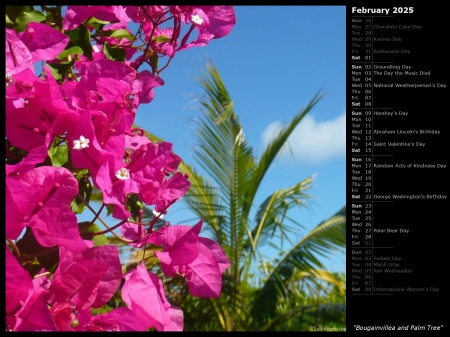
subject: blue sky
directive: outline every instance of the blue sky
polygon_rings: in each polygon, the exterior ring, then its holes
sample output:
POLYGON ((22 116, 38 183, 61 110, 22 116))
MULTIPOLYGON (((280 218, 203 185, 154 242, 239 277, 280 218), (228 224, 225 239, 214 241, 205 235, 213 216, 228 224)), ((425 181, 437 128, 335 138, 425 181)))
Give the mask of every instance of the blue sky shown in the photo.
MULTIPOLYGON (((209 58, 215 64, 235 104, 235 111, 239 115, 246 137, 258 157, 265 143, 281 125, 291 119, 300 109, 304 108, 320 89, 325 93, 324 97, 298 126, 289 142, 295 158, 287 151, 277 159, 263 181, 256 203, 260 203, 276 189, 288 187, 312 175, 316 175, 314 185, 308 192, 316 197, 311 201, 308 209, 303 209, 295 215, 306 228, 310 229, 339 210, 346 203, 345 168, 345 13, 345 6, 235 6, 236 24, 230 34, 223 38, 211 41, 206 47, 196 47, 178 53, 161 75, 165 82, 164 86, 154 89, 155 97, 151 104, 141 105, 137 113, 136 124, 173 144, 173 150, 191 165, 195 165, 192 150, 195 144, 195 118, 201 115, 195 108, 196 98, 203 93, 194 76, 200 76, 209 58)), ((180 200, 168 213, 171 223, 195 225, 184 221, 193 217, 180 200)), ((335 271, 345 271, 345 255, 326 264, 335 271)))

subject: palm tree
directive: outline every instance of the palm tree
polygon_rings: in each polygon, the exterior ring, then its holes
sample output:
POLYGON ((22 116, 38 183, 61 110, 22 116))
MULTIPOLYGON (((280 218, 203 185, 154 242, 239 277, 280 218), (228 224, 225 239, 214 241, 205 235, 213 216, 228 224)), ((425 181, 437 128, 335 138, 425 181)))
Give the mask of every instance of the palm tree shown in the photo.
MULTIPOLYGON (((341 276, 325 271, 321 258, 345 249, 346 239, 346 223, 345 206, 330 218, 320 223, 306 235, 293 243, 288 251, 280 251, 279 258, 268 260, 263 256, 261 248, 268 243, 275 246, 282 240, 291 240, 301 225, 288 212, 297 207, 307 207, 307 200, 312 197, 305 192, 311 188, 312 177, 307 178, 290 187, 276 190, 255 208, 255 197, 264 177, 277 155, 281 152, 293 130, 323 96, 319 93, 286 125, 266 147, 259 158, 254 157, 253 150, 244 137, 242 126, 234 110, 233 103, 213 62, 208 62, 202 78, 196 78, 207 95, 199 101, 202 117, 198 120, 197 137, 198 145, 194 150, 194 160, 208 174, 204 176, 183 161, 179 170, 190 175, 191 188, 182 199, 195 214, 204 219, 204 225, 211 237, 223 247, 231 263, 231 267, 225 272, 221 298, 217 299, 199 299, 190 296, 180 280, 174 279, 166 285, 174 288, 172 300, 182 306, 185 316, 185 330, 273 330, 296 329, 308 330, 311 324, 340 324, 345 327, 345 281, 341 276), (262 272, 255 275, 255 267, 262 272)), ((154 141, 161 140, 147 132, 148 137, 154 141)))

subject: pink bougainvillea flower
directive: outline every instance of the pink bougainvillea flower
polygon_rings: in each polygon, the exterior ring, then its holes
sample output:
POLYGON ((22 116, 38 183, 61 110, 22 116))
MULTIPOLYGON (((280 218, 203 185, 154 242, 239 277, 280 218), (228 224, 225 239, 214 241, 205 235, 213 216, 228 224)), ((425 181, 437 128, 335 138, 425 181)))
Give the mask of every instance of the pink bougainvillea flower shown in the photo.
POLYGON ((20 38, 29 50, 33 58, 33 63, 42 60, 54 60, 65 48, 69 41, 69 37, 56 29, 51 27, 46 24, 34 22, 30 22, 25 31, 18 34, 20 38))
POLYGON ((112 216, 118 219, 127 219, 131 214, 126 208, 126 202, 128 194, 138 193, 138 187, 132 175, 126 165, 115 166, 111 161, 107 161, 99 168, 98 173, 94 178, 94 184, 103 192, 103 202, 108 205, 115 205, 112 216))
POLYGON ((6 73, 12 75, 21 72, 26 69, 31 69, 29 70, 34 71, 34 62, 33 57, 30 51, 17 35, 17 33, 12 29, 6 28, 5 44, 6 54, 6 73))
POLYGON ((9 176, 6 180, 7 185, 6 204, 9 215, 6 220, 6 233, 8 238, 15 239, 25 226, 31 228, 38 242, 44 247, 63 246, 73 251, 85 250, 86 245, 79 235, 76 217, 70 207, 72 200, 78 193, 78 182, 67 168, 47 166, 43 166, 33 169, 15 178, 9 176))
POLYGON ((45 24, 34 22, 30 22, 25 31, 18 34, 13 29, 6 29, 6 73, 15 74, 26 69, 34 70, 34 63, 41 60, 52 60, 64 50, 69 41, 69 37, 55 29, 45 24))
POLYGON ((146 231, 143 227, 143 226, 127 222, 125 222, 120 228, 121 233, 124 238, 130 240, 135 241, 135 243, 131 243, 131 245, 141 249, 142 245, 136 245, 140 239, 144 237, 145 235, 145 231, 146 231))
POLYGON ((200 36, 205 33, 213 35, 213 39, 221 38, 229 34, 236 22, 235 13, 233 6, 196 6, 193 13, 191 13, 191 21, 193 21, 192 17, 196 15, 195 11, 198 10, 202 11, 208 18, 209 23, 207 27, 202 27, 200 22, 199 28, 200 32, 200 36))
POLYGON ((37 331, 41 330, 52 331, 57 331, 57 327, 47 306, 42 296, 45 289, 34 286, 30 275, 20 264, 6 246, 6 272, 5 287, 6 305, 5 309, 6 313, 6 326, 7 330, 20 331, 37 331))
POLYGON ((119 307, 107 313, 92 316, 89 322, 76 329, 79 331, 119 331, 123 332, 128 331, 145 331, 149 329, 145 327, 131 310, 125 307, 119 307))
POLYGON ((207 238, 197 237, 202 225, 202 219, 191 230, 189 226, 182 226, 176 225, 166 226, 154 233, 147 241, 151 243, 163 245, 163 252, 156 251, 155 254, 161 262, 162 269, 165 275, 172 277, 179 275, 185 278, 190 292, 194 296, 215 298, 220 296, 222 285, 222 273, 231 265, 223 250, 216 242, 207 238), (192 254, 193 260, 183 255, 184 251, 189 252, 184 255, 192 254))
POLYGON ((125 24, 131 20, 126 13, 122 6, 68 6, 63 22, 63 30, 72 30, 76 28, 80 25, 86 20, 92 17, 105 21, 114 22, 118 21, 125 24))
MULTIPOLYGON (((103 45, 99 44, 96 44, 92 46, 92 60, 88 59, 86 56, 82 55, 78 55, 78 60, 75 61, 75 67, 78 71, 78 74, 83 77, 86 67, 93 62, 101 60, 106 60, 107 58, 103 51, 103 45)), ((76 83, 72 83, 70 84, 74 84, 76 83)), ((67 82, 64 83, 67 84, 67 82)))
POLYGON ((122 289, 122 297, 128 307, 138 318, 140 322, 147 330, 152 327, 159 331, 183 331, 183 311, 179 308, 170 304, 167 300, 165 295, 162 281, 154 274, 147 271, 144 261, 134 269, 125 274, 125 282, 122 289))
POLYGON ((47 146, 43 145, 33 149, 18 163, 14 165, 6 165, 6 176, 13 176, 22 175, 34 168, 38 164, 42 163, 48 155, 48 151, 47 146))
POLYGON ((33 285, 30 274, 24 270, 24 269, 6 246, 6 266, 9 266, 6 270, 6 280, 5 287, 6 285, 5 299, 6 323, 10 330, 15 326, 16 322, 15 314, 23 305, 26 300, 31 294, 33 289, 33 285))
POLYGON ((183 38, 181 44, 177 49, 178 52, 195 46, 205 46, 213 39, 221 38, 229 34, 236 22, 234 8, 231 6, 193 6, 190 10, 183 12, 184 20, 187 23, 191 22, 192 24, 191 30, 189 30, 183 38), (198 30, 198 37, 191 42, 187 43, 189 36, 193 26, 198 30))
POLYGON ((50 310, 51 314, 52 314, 59 331, 75 331, 72 325, 76 318, 76 305, 70 301, 65 302, 61 302, 53 304, 50 310))
POLYGON ((74 167, 86 169, 90 170, 92 175, 96 176, 100 166, 113 156, 109 151, 104 150, 98 142, 93 121, 95 119, 99 125, 103 119, 103 122, 108 123, 106 115, 97 111, 88 110, 84 111, 79 111, 79 118, 73 126, 72 130, 67 133, 68 146, 72 161, 74 167))
POLYGON ((141 92, 136 93, 133 88, 134 83, 137 77, 135 69, 120 62, 109 60, 100 60, 91 63, 85 67, 83 76, 80 82, 75 85, 68 85, 63 90, 72 97, 71 104, 74 108, 86 111, 97 111, 107 117, 107 122, 102 119, 97 120, 92 120, 95 130, 97 140, 102 148, 108 151, 117 152, 121 146, 120 152, 124 151, 124 135, 131 132, 131 129, 134 122, 135 114, 138 105, 134 100, 134 96, 139 95, 139 99, 143 95, 150 96, 150 86, 155 86, 159 84, 156 79, 150 84, 146 76, 138 79, 139 83, 145 83, 137 87, 139 89, 143 88, 142 95, 141 92))
POLYGON ((202 225, 202 220, 198 224, 192 227, 188 226, 172 225, 167 225, 161 228, 152 234, 148 242, 159 246, 163 246, 163 251, 158 253, 157 257, 165 263, 169 265, 179 265, 188 264, 196 259, 199 255, 198 238, 202 225))
POLYGON ((90 260, 92 261, 74 262, 68 266, 64 273, 61 273, 60 277, 54 279, 49 289, 49 297, 47 297, 47 301, 53 306, 57 303, 61 303, 70 302, 74 303, 77 308, 82 309, 90 307, 97 295, 97 289, 99 281, 103 276, 107 269, 107 265, 101 262, 90 260))
POLYGON ((160 213, 164 213, 171 205, 182 197, 188 190, 190 186, 190 182, 188 181, 187 177, 180 172, 177 173, 164 182, 160 185, 155 186, 154 182, 149 183, 143 186, 140 192, 141 199, 148 205, 156 204, 155 211, 160 213))
MULTIPOLYGON (((102 164, 94 178, 94 183, 103 193, 103 202, 114 205, 113 217, 120 219, 127 219, 131 214, 126 208, 127 196, 133 193, 138 194, 147 205, 156 204, 159 212, 165 211, 170 205, 185 194, 190 185, 189 181, 179 172, 167 180, 165 173, 168 169, 174 169, 174 164, 178 162, 178 156, 174 156, 172 152, 172 144, 167 142, 151 143, 143 136, 139 135, 125 136, 125 152, 122 157, 115 157, 102 164)), ((120 147, 117 146, 116 154, 120 153, 120 147)))
MULTIPOLYGON (((68 108, 62 96, 59 86, 51 74, 50 70, 46 67, 43 68, 47 76, 46 80, 41 80, 36 77, 31 83, 27 83, 17 80, 15 86, 7 89, 6 106, 6 136, 12 145, 23 149, 29 151, 36 147, 43 145, 49 146, 55 135, 62 134, 72 127, 77 117, 76 113, 68 108), (19 99, 25 101, 24 104, 16 104, 19 99), (25 87, 29 88, 27 92, 22 92, 25 87)), ((29 75, 23 77, 29 79, 29 75)))
POLYGON ((153 88, 164 85, 164 81, 159 77, 157 77, 149 72, 147 69, 137 74, 136 79, 133 83, 133 89, 138 98, 136 102, 138 104, 144 104, 149 103, 153 100, 154 96, 153 88))
POLYGON ((23 308, 17 312, 18 321, 13 331, 58 331, 58 328, 51 312, 48 308, 47 304, 44 299, 45 291, 44 289, 35 289, 24 304, 23 308))
POLYGON ((61 303, 70 301, 75 304, 78 311, 89 307, 98 308, 104 305, 112 297, 119 287, 122 277, 122 269, 117 246, 109 245, 103 245, 86 249, 78 253, 74 253, 64 248, 60 248, 60 258, 58 267, 54 274, 53 280, 46 300, 52 303, 61 303))
POLYGON ((161 5, 154 5, 152 6, 123 6, 126 12, 131 19, 136 23, 140 23, 145 22, 149 18, 154 19, 165 20, 166 18, 165 13, 167 9, 167 6, 161 5))

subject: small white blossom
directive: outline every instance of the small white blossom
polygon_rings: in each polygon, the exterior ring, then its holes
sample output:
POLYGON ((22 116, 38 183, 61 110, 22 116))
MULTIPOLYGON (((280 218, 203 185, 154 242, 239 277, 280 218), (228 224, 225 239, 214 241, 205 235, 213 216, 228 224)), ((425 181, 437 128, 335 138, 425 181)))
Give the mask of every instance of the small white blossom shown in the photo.
POLYGON ((74 144, 73 149, 79 150, 83 149, 90 146, 89 145, 90 140, 84 137, 85 136, 80 136, 80 139, 78 140, 74 140, 73 142, 74 144))
POLYGON ((116 177, 121 180, 125 180, 130 179, 130 175, 129 170, 125 168, 120 168, 116 173, 116 177))
POLYGON ((204 21, 199 15, 195 14, 196 15, 191 15, 191 21, 196 24, 199 25, 201 25, 203 22, 204 21))

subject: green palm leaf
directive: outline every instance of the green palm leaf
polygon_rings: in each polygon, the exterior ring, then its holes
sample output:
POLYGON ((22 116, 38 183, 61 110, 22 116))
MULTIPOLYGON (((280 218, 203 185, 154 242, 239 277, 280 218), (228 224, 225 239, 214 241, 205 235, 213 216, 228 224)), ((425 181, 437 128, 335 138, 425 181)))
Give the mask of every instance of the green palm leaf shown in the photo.
POLYGON ((307 271, 312 271, 323 268, 323 264, 319 260, 318 256, 326 256, 334 252, 345 248, 346 240, 346 208, 345 206, 328 220, 322 222, 288 251, 274 268, 266 280, 264 285, 256 295, 252 310, 252 315, 263 321, 275 315, 276 304, 279 298, 289 293, 286 290, 293 274, 296 270, 307 271))
POLYGON ((288 188, 277 190, 271 195, 260 205, 255 218, 256 225, 248 235, 249 237, 249 244, 254 252, 261 244, 264 244, 268 238, 272 238, 277 230, 278 229, 280 233, 279 237, 283 240, 283 237, 289 238, 286 232, 286 220, 291 220, 295 225, 300 226, 298 222, 290 219, 287 215, 289 210, 295 207, 306 206, 306 200, 312 197, 304 192, 311 187, 312 177, 306 179, 288 188))

